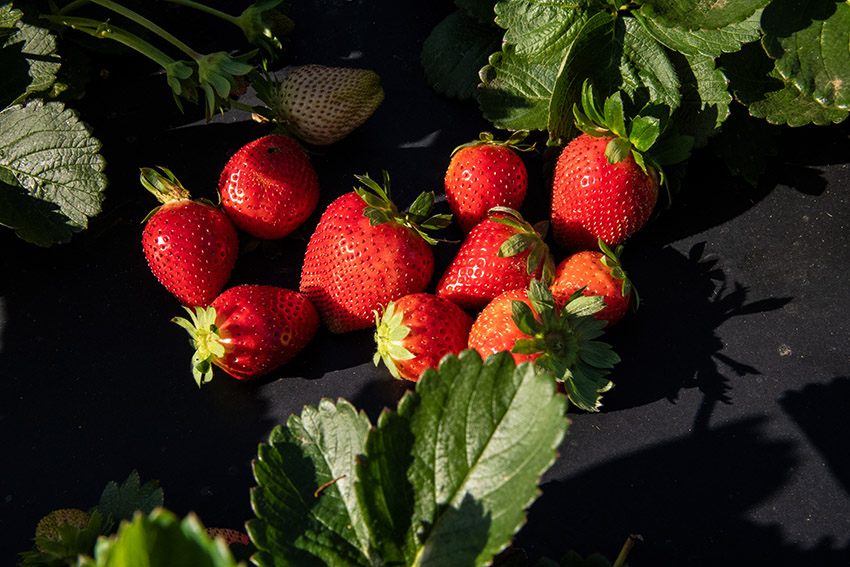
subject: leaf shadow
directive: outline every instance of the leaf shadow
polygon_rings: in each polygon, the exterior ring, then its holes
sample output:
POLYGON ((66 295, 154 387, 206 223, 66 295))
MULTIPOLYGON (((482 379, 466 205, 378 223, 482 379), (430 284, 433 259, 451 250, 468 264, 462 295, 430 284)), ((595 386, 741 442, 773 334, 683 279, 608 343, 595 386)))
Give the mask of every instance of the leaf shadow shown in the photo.
POLYGON ((630 275, 640 288, 641 306, 637 313, 625 319, 607 333, 607 339, 623 360, 610 375, 615 387, 605 395, 602 411, 616 411, 643 405, 665 398, 674 403, 683 389, 697 388, 703 395, 703 400, 694 422, 695 429, 706 429, 715 405, 732 403, 730 379, 759 374, 759 370, 743 361, 735 360, 723 353, 724 345, 717 333, 717 328, 733 318, 775 310, 789 302, 791 298, 770 298, 754 301, 748 299, 748 288, 738 282, 729 282, 715 259, 705 255, 705 242, 693 245, 686 256, 670 247, 638 251, 640 257, 629 258, 630 275), (635 337, 651 337, 651 341, 635 340, 635 337))
POLYGON ((833 541, 823 540, 811 549, 787 540, 781 525, 760 523, 751 516, 751 508, 768 501, 788 482, 799 459, 792 443, 766 437, 767 421, 761 418, 748 418, 705 432, 680 438, 567 475, 542 485, 543 496, 530 508, 529 521, 515 540, 515 545, 525 549, 532 561, 542 557, 559 558, 572 548, 584 556, 596 551, 612 558, 628 534, 641 534, 643 541, 631 551, 630 563, 636 567, 744 565, 750 564, 784 566, 817 565, 821 567, 844 566, 850 553, 850 544, 840 549, 833 541))

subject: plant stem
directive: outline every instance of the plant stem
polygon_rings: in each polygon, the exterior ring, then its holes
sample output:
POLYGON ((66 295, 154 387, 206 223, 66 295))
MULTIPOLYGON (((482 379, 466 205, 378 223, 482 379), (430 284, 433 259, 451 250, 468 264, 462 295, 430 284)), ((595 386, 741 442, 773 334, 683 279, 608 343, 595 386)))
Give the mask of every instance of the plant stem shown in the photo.
POLYGON ((195 60, 201 59, 201 55, 174 36, 155 23, 149 20, 143 16, 111 0, 90 0, 94 3, 117 13, 129 19, 151 31, 170 43, 188 55, 195 60))
POLYGON ((642 540, 642 537, 639 535, 630 535, 627 539, 614 563, 613 562, 612 567, 621 567, 624 565, 628 555, 637 540, 642 540))
POLYGON ((131 33, 104 22, 88 18, 43 15, 42 18, 88 34, 98 38, 110 39, 118 42, 149 58, 164 68, 175 61, 174 59, 154 46, 131 33))
MULTIPOLYGON (((235 25, 239 25, 236 17, 208 6, 192 0, 166 0, 166 1, 179 5, 192 8, 205 13, 222 19, 235 25)), ((76 0, 80 2, 84 0, 76 0)))

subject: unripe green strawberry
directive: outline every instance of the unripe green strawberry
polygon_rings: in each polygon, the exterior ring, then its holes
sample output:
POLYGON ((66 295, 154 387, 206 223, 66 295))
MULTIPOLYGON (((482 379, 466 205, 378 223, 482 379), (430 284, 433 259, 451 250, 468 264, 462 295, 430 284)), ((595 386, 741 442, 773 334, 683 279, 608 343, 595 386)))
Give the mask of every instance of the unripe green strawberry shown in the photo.
POLYGON ((310 64, 287 68, 276 89, 275 95, 270 102, 277 121, 307 143, 320 146, 331 144, 340 140, 362 124, 377 108, 383 100, 384 92, 378 75, 371 70, 310 64))

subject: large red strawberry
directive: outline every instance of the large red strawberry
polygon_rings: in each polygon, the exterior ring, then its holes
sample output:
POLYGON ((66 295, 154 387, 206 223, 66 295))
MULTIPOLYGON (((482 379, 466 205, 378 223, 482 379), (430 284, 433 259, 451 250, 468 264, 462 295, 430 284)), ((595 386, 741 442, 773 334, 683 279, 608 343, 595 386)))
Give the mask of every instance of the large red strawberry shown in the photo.
POLYGON ((563 386, 571 401, 584 410, 595 411, 599 409, 601 395, 614 385, 606 378, 613 366, 620 360, 608 344, 595 340, 602 335, 605 322, 596 320, 593 314, 604 307, 601 297, 586 297, 576 293, 562 309, 558 309, 551 293, 543 283, 534 279, 527 290, 510 290, 497 297, 482 310, 471 326, 468 344, 484 358, 496 352, 509 351, 517 363, 529 361, 542 370, 551 371, 563 386))
POLYGON ((376 366, 382 360, 394 377, 417 381, 426 368, 436 368, 443 357, 449 353, 457 354, 466 348, 473 319, 454 303, 428 293, 415 293, 390 302, 380 315, 376 310, 376 334, 377 351, 373 360, 376 366))
POLYGON ((480 133, 479 140, 460 146, 454 150, 444 180, 445 192, 450 209, 464 232, 468 232, 487 217, 490 209, 498 206, 519 209, 525 199, 528 188, 528 174, 524 163, 517 151, 530 151, 534 147, 521 144, 529 132, 519 131, 510 136, 507 141, 496 141, 490 132, 480 133))
POLYGON ((308 157, 296 141, 286 135, 272 134, 255 140, 243 146, 228 161, 220 176, 219 189, 222 207, 237 227, 254 236, 265 239, 282 238, 295 230, 312 214, 319 200, 319 183, 317 174, 308 157))
POLYGON ((670 135, 665 139, 663 152, 658 152, 656 146, 663 129, 662 121, 658 117, 638 115, 627 121, 622 96, 619 91, 607 99, 601 112, 596 107, 591 86, 586 81, 582 98, 583 112, 574 109, 578 128, 584 132, 569 143, 560 154, 554 171, 551 199, 551 218, 553 235, 559 246, 572 251, 595 249, 598 238, 611 245, 621 244, 647 223, 657 202, 659 182, 665 183, 660 163, 670 164, 686 159, 693 141, 690 137, 670 135))
POLYGON ((196 349, 192 362, 193 375, 199 386, 212 379, 214 364, 238 379, 248 379, 268 374, 289 361, 309 343, 319 326, 319 317, 315 308, 304 296, 292 290, 264 285, 241 285, 229 289, 220 294, 208 308, 186 308, 190 318, 176 317, 172 321, 187 330, 196 349))
POLYGON ((374 326, 374 311, 390 302, 409 294, 424 291, 433 276, 434 258, 430 245, 437 242, 423 231, 443 227, 450 223, 450 215, 430 215, 434 200, 434 193, 422 193, 406 212, 399 212, 390 199, 389 176, 384 172, 384 187, 367 176, 356 176, 363 185, 335 200, 326 209, 308 243, 301 275, 300 291, 314 303, 328 329, 335 334, 374 326))
POLYGON ((557 305, 562 306, 579 290, 584 296, 601 296, 605 303, 605 308, 595 314, 596 318, 607 321, 609 327, 623 318, 632 305, 637 306, 637 294, 620 263, 622 245, 613 250, 600 240, 599 244, 601 251, 583 251, 575 253, 564 260, 557 267, 554 280, 550 288, 557 305))
POLYGON ((191 199, 189 193, 168 169, 161 168, 162 174, 150 168, 142 168, 140 177, 142 185, 157 197, 162 204, 149 215, 142 236, 143 250, 151 271, 157 278, 184 306, 207 306, 221 290, 228 280, 238 255, 238 238, 235 228, 226 214, 207 201, 191 199))
POLYGON ((532 279, 543 279, 550 283, 554 274, 554 262, 544 241, 545 223, 533 228, 516 210, 497 207, 492 209, 489 217, 480 223, 466 236, 457 253, 441 277, 436 288, 436 294, 457 304, 465 309, 478 310, 502 292, 512 289, 527 289, 532 279))

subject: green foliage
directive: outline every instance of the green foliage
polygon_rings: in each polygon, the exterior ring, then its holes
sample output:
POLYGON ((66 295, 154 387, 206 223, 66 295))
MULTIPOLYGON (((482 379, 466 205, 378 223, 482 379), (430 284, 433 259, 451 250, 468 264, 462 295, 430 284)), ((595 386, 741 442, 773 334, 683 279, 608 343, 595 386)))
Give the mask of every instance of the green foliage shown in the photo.
POLYGON ((257 519, 248 522, 249 532, 259 551, 252 559, 261 566, 364 565, 380 564, 463 567, 487 564, 511 539, 524 521, 525 510, 537 496, 539 476, 554 462, 555 450, 566 431, 566 398, 557 394, 551 374, 537 373, 529 363, 516 367, 509 353, 498 353, 483 361, 474 350, 444 358, 438 370, 428 369, 415 388, 403 397, 396 412, 384 411, 376 426, 344 400, 336 402, 325 400, 272 431, 268 444, 261 445, 254 468, 257 485, 251 496, 257 519))
POLYGON ((103 532, 107 533, 111 532, 115 525, 122 521, 132 519, 136 512, 140 511, 146 514, 163 505, 163 492, 156 481, 149 481, 142 484, 137 471, 132 471, 128 478, 121 484, 111 480, 102 492, 98 506, 98 510, 104 522, 103 532))

